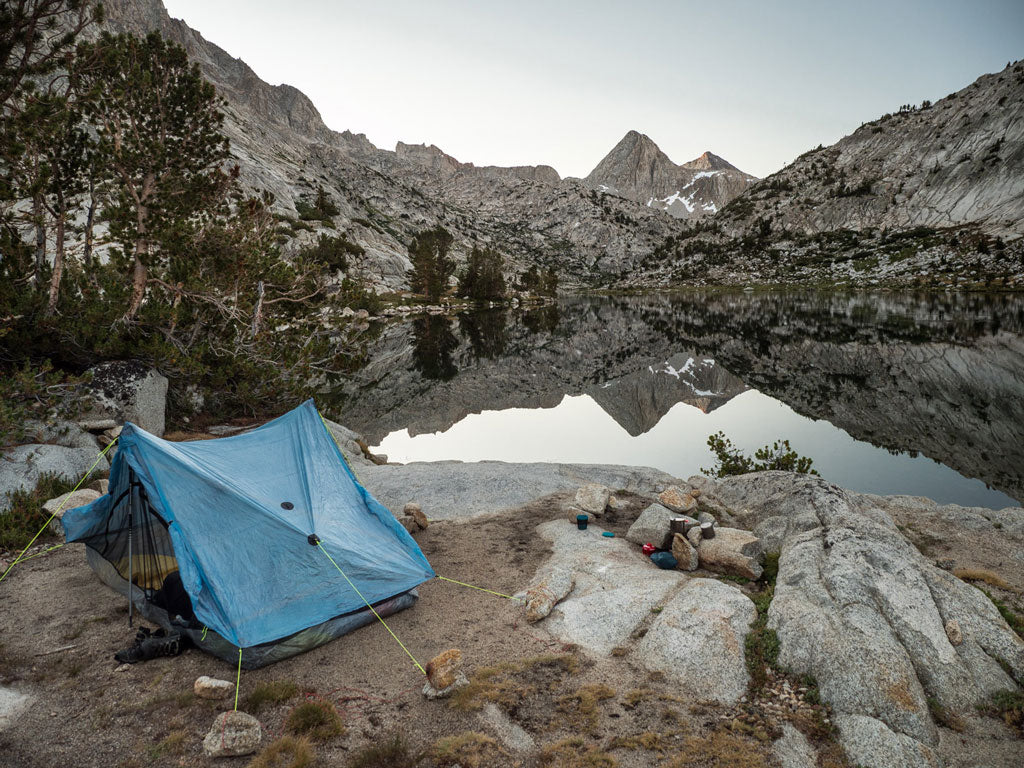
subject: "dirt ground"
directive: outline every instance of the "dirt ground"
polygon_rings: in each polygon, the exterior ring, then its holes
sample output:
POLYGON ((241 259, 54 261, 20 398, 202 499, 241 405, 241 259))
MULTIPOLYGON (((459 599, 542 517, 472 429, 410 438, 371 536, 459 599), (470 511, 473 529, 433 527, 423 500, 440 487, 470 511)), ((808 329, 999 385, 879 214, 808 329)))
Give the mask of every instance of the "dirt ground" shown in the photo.
MULTIPOLYGON (((366 747, 400 736, 411 752, 425 755, 420 762, 362 762, 362 766, 539 766, 752 768, 776 764, 771 745, 785 719, 793 722, 817 744, 821 768, 846 767, 827 720, 827 710, 803 702, 793 711, 779 711, 779 700, 758 699, 727 709, 680 700, 664 678, 636 670, 623 658, 593 660, 549 637, 541 624, 526 625, 520 603, 434 579, 421 587, 416 606, 386 620, 421 664, 450 647, 460 648, 474 685, 453 699, 428 702, 420 693, 425 679, 383 627, 376 623, 314 650, 263 669, 241 672, 240 709, 254 711, 264 727, 264 745, 284 735, 286 718, 305 700, 329 700, 341 715, 346 731, 314 745, 316 766, 351 766, 366 747), (491 702, 535 741, 536 748, 519 752, 500 742, 499 729, 482 708, 491 702), (284 701, 255 709, 247 698, 274 681, 295 683, 296 693, 284 701)), ((0 738, 0 768, 48 768, 55 766, 130 768, 177 766, 248 765, 251 757, 216 761, 203 756, 202 741, 218 712, 231 708, 232 702, 197 699, 191 691, 199 675, 235 680, 235 667, 196 650, 120 669, 112 654, 133 641, 124 599, 99 583, 86 564, 82 545, 73 544, 17 566, 0 587, 0 684, 34 695, 32 706, 0 738)), ((549 497, 516 511, 468 521, 440 521, 415 536, 437 574, 508 594, 524 589, 550 551, 535 526, 550 519, 565 519, 562 497, 549 497)), ((621 535, 648 501, 631 496, 628 509, 602 522, 621 535)), ((771 683, 782 692, 783 680, 771 683)))

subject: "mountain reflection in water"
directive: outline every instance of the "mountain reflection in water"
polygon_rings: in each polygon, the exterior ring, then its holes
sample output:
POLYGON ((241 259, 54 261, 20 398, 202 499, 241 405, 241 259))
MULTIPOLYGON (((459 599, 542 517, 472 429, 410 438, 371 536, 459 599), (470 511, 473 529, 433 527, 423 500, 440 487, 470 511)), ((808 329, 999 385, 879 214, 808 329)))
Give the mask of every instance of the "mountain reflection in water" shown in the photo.
POLYGON ((1006 295, 927 295, 788 293, 683 293, 621 298, 573 298, 548 307, 427 316, 383 328, 370 346, 366 365, 336 393, 344 399, 343 420, 394 460, 495 459, 526 461, 584 461, 655 466, 683 478, 713 463, 705 437, 720 429, 747 451, 786 437, 797 451, 811 456, 823 477, 860 492, 924 494, 940 501, 1001 508, 1024 496, 1024 300, 1006 295))

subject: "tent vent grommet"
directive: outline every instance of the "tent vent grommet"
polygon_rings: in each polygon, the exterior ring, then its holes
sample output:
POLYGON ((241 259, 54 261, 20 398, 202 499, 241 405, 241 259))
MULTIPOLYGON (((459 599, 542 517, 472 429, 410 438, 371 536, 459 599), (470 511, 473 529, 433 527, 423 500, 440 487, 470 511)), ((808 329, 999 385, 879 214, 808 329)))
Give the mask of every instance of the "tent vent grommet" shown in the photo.
POLYGON ((319 545, 320 541, 319 537, 315 533, 308 535, 307 540, 311 546, 315 546, 319 545))

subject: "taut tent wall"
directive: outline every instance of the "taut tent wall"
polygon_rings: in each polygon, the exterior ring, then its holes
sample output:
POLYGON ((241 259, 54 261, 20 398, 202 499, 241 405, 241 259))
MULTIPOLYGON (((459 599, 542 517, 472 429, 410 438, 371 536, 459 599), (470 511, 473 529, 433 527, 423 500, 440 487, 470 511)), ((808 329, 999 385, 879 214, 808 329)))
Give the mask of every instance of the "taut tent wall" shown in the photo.
POLYGON ((393 515, 359 484, 313 404, 309 400, 300 407, 250 432, 222 439, 176 443, 162 440, 130 424, 124 426, 112 465, 109 493, 87 506, 70 511, 62 518, 67 540, 85 542, 90 564, 107 584, 129 595, 129 568, 132 601, 142 615, 166 627, 178 626, 208 651, 234 662, 243 650, 243 667, 261 666, 317 645, 375 619, 365 606, 368 600, 382 616, 413 604, 416 586, 435 576, 422 551, 393 515), (175 570, 191 601, 196 620, 171 616, 159 604, 160 588, 175 570))

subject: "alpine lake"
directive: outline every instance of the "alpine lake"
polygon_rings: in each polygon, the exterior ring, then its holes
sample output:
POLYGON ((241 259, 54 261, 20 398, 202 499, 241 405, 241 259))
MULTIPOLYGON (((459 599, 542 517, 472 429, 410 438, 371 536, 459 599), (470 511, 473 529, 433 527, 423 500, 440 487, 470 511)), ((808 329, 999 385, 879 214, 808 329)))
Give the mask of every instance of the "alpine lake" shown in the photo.
POLYGON ((1024 297, 1012 294, 689 291, 633 296, 567 298, 545 306, 417 316, 372 327, 366 363, 337 389, 342 421, 391 461, 488 460, 650 465, 684 479, 715 464, 706 438, 720 431, 747 454, 783 438, 827 480, 862 493, 923 495, 939 502, 1000 509, 1024 500, 1024 297))

